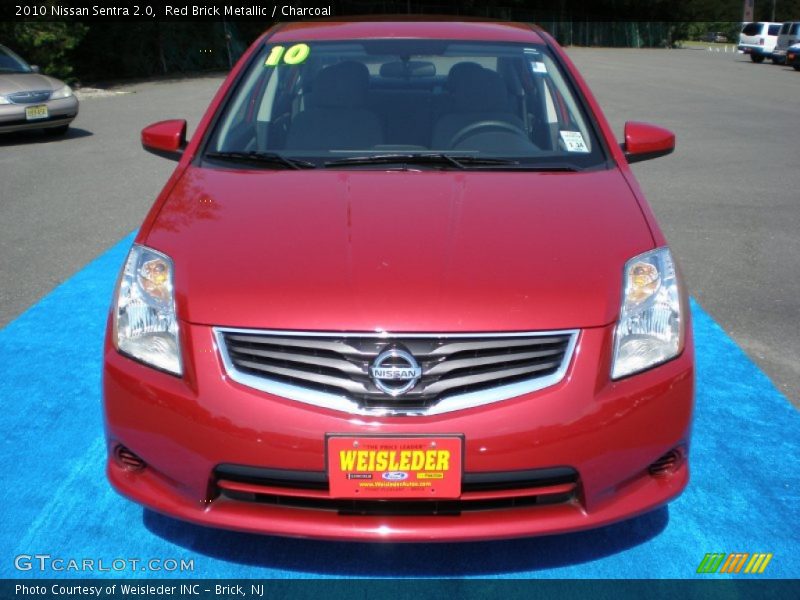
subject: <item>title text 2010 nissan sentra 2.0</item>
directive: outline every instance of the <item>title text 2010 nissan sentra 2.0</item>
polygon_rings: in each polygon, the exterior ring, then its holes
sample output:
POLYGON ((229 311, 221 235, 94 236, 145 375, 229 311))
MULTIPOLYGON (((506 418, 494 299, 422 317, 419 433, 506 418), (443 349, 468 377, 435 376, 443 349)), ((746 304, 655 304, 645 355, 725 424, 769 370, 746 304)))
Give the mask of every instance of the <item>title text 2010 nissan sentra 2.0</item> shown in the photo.
POLYGON ((223 84, 189 143, 184 120, 162 121, 141 132, 145 149, 180 161, 143 224, 121 273, 109 321, 103 367, 109 479, 118 492, 156 511, 203 525, 270 534, 352 540, 470 540, 550 534, 601 526, 659 507, 681 493, 688 481, 687 461, 693 405, 693 352, 687 295, 673 257, 628 164, 670 153, 675 136, 650 124, 628 122, 621 146, 569 58, 546 32, 524 25, 489 22, 307 22, 277 26, 254 43, 223 84))

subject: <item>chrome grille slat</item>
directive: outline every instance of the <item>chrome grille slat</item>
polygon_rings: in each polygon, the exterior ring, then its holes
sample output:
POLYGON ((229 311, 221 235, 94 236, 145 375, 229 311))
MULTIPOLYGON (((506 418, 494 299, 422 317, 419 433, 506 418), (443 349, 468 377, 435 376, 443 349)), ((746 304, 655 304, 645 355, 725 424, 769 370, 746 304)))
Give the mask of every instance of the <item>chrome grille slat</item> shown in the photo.
POLYGON ((541 371, 553 369, 558 366, 559 361, 552 361, 549 363, 513 368, 473 375, 468 375, 456 378, 441 380, 425 387, 423 392, 433 395, 439 394, 454 388, 477 384, 499 379, 504 379, 541 371))
POLYGON ((518 361, 527 359, 558 355, 563 353, 563 349, 556 349, 517 353, 512 353, 461 359, 450 360, 437 363, 425 372, 430 375, 439 375, 449 373, 455 370, 465 368, 478 367, 500 363, 518 361))
POLYGON ((293 346, 297 347, 331 351, 338 353, 354 355, 368 355, 369 353, 347 344, 342 341, 330 341, 323 339, 307 339, 296 337, 268 337, 262 336, 233 334, 228 336, 228 340, 259 344, 265 344, 279 346, 293 346))
POLYGON ((543 337, 532 340, 529 338, 518 340, 511 339, 505 340, 473 342, 467 343, 463 342, 449 343, 443 344, 431 353, 432 355, 453 354, 457 352, 481 350, 496 348, 508 348, 522 346, 552 344, 564 344, 564 337, 543 337))
MULTIPOLYGON (((500 401, 553 385, 564 377, 578 339, 578 330, 521 333, 471 334, 417 334, 304 332, 215 328, 214 333, 228 376, 239 383, 277 395, 322 407, 358 414, 436 414, 500 401), (378 388, 369 370, 377 357, 389 349, 403 350, 413 355, 423 374, 403 394, 392 396, 378 388)), ((384 376, 381 386, 385 389, 387 381, 384 376)))
POLYGON ((338 370, 351 375, 359 375, 363 373, 363 369, 357 365, 345 360, 322 357, 311 354, 298 354, 291 352, 284 352, 254 348, 240 349, 237 348, 236 355, 248 355, 274 359, 278 361, 287 361, 302 364, 302 363, 324 367, 338 370))
POLYGON ((237 360, 235 364, 259 371, 294 379, 300 379, 306 381, 328 386, 343 388, 349 392, 355 394, 368 392, 366 387, 361 383, 344 378, 338 378, 328 375, 277 366, 263 364, 245 360, 237 360))

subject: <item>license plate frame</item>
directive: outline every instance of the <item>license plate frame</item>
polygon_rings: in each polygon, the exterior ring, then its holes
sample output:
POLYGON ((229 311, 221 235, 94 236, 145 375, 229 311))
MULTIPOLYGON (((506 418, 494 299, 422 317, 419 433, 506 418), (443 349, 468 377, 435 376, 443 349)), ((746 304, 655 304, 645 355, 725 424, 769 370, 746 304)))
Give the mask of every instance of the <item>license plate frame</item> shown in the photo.
POLYGON ((45 119, 49 118, 49 113, 48 109, 46 105, 36 105, 36 106, 25 107, 25 114, 28 121, 45 119))
POLYGON ((375 435, 328 434, 325 441, 326 461, 330 497, 334 498, 356 500, 419 500, 456 499, 460 497, 463 474, 464 436, 459 434, 375 435))

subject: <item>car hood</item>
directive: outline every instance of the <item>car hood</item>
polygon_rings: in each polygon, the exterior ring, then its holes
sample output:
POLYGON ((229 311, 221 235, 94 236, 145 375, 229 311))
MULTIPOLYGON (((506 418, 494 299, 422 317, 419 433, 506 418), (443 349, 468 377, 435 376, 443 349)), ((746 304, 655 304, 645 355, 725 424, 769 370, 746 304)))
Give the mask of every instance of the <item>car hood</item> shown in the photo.
POLYGON ((5 94, 23 91, 34 91, 49 90, 54 91, 64 86, 64 83, 54 78, 39 74, 33 73, 0 73, 0 94, 5 94))
POLYGON ((653 238, 629 186, 618 170, 572 173, 332 170, 223 170, 189 167, 171 192, 143 242, 174 258, 177 307, 180 319, 200 324, 275 329, 375 331, 522 331, 597 326, 617 320, 624 261, 653 247, 653 238))

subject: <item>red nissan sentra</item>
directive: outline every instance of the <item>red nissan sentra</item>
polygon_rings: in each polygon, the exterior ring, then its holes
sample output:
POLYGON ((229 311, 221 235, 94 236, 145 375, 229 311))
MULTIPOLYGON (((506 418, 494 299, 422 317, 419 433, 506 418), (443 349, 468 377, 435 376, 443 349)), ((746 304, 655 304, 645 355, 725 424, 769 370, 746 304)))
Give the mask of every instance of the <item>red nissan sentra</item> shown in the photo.
POLYGON ((354 540, 473 540, 551 534, 601 526, 651 510, 678 496, 688 483, 688 454, 693 405, 693 353, 687 293, 671 253, 628 165, 673 151, 674 135, 644 123, 626 123, 624 142, 619 145, 583 79, 551 35, 526 25, 491 22, 299 22, 275 27, 253 44, 228 77, 188 143, 185 120, 159 122, 141 132, 145 149, 180 161, 138 233, 119 279, 105 345, 104 388, 109 480, 119 492, 153 510, 199 524, 267 534, 354 540))

